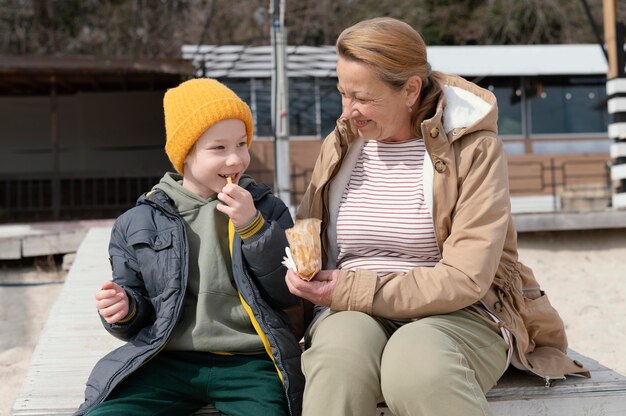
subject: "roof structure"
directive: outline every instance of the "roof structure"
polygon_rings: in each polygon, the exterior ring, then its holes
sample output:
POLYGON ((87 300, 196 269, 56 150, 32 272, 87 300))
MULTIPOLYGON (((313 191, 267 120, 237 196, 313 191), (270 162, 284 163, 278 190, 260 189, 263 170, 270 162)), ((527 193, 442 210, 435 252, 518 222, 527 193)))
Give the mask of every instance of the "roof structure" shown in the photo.
MULTIPOLYGON (((429 60, 434 70, 468 76, 526 76, 549 75, 607 75, 608 65, 600 46, 596 44, 565 44, 561 45, 456 46, 434 46, 428 47, 429 60)), ((197 68, 196 76, 205 76, 217 78, 271 78, 272 65, 272 46, 214 45, 183 45, 182 50, 182 58, 192 60, 197 68)), ((336 52, 334 46, 287 46, 287 69, 289 77, 335 77, 336 52)))
POLYGON ((133 59, 87 56, 1 56, 0 61, 0 95, 48 94, 54 84, 57 94, 70 94, 79 91, 115 91, 163 89, 175 85, 183 79, 193 76, 195 69, 191 62, 180 59, 133 59))

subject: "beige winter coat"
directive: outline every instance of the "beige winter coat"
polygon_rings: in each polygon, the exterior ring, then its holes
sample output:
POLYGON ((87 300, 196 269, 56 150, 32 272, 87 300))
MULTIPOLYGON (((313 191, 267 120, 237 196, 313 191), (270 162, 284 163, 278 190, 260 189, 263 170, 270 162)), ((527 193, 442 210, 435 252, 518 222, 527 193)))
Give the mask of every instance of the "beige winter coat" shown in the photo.
MULTIPOLYGON (((436 266, 415 268, 407 272, 391 273, 379 278, 375 272, 366 270, 342 270, 332 298, 331 310, 355 310, 386 318, 413 318, 446 313, 462 309, 478 302, 498 317, 514 336, 513 365, 543 377, 547 383, 575 372, 589 377, 589 371, 566 356, 567 342, 563 322, 536 281, 531 270, 518 261, 517 238, 510 211, 507 164, 502 142, 497 136, 497 104, 493 94, 459 77, 448 76, 434 117, 422 123, 421 130, 429 156, 424 163, 433 169, 425 169, 425 189, 433 188, 425 196, 433 217, 435 232, 442 257, 436 266)), ((336 243, 335 224, 340 198, 355 163, 363 140, 358 138, 348 122, 339 119, 336 129, 324 141, 308 188, 298 210, 297 218, 317 217, 323 220, 322 238, 326 269, 336 268, 336 243)))

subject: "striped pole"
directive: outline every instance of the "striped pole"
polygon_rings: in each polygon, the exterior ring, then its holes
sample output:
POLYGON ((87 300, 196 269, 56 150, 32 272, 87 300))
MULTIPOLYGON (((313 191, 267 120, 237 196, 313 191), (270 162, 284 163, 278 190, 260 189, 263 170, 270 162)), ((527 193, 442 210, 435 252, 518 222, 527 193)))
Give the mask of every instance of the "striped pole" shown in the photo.
POLYGON ((626 208, 626 85, 624 40, 625 28, 624 24, 617 22, 616 0, 603 0, 604 30, 606 50, 608 60, 607 83, 607 104, 609 116, 608 136, 613 142, 610 149, 610 153, 612 161, 611 170, 611 176, 614 186, 612 198, 612 206, 617 209, 626 208))
POLYGON ((610 149, 610 155, 612 160, 611 173, 611 178, 616 185, 614 191, 612 198, 612 206, 615 208, 626 208, 626 77, 622 78, 617 78, 607 81, 608 111, 610 115, 610 123, 608 128, 609 136, 613 142, 610 149))
POLYGON ((616 63, 614 73, 615 77, 607 81, 608 110, 610 118, 610 123, 608 129, 609 137, 613 142, 610 149, 610 153, 612 161, 611 172, 611 179, 615 185, 612 198, 612 207, 620 209, 626 208, 626 76, 625 69, 626 63, 624 47, 624 35, 626 30, 623 23, 617 23, 615 26, 616 63))

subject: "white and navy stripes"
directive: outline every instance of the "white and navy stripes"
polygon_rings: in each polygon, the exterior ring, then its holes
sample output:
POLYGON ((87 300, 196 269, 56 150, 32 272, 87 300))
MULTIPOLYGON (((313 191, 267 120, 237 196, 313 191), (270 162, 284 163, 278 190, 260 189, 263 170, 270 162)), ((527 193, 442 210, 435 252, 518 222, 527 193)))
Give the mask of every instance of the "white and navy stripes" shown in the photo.
POLYGON ((425 149, 423 140, 414 140, 402 142, 383 142, 372 140, 366 141, 362 149, 340 203, 337 221, 337 239, 338 255, 337 264, 339 268, 355 269, 359 268, 377 271, 379 275, 394 271, 406 271, 414 267, 433 267, 441 257, 434 233, 432 215, 425 202, 423 184, 423 165, 425 149))
POLYGON ((626 77, 621 78, 615 78, 607 82, 608 109, 611 119, 608 129, 609 138, 613 140, 610 151, 612 160, 611 175, 611 179, 617 183, 612 198, 612 206, 615 208, 626 208, 626 77))

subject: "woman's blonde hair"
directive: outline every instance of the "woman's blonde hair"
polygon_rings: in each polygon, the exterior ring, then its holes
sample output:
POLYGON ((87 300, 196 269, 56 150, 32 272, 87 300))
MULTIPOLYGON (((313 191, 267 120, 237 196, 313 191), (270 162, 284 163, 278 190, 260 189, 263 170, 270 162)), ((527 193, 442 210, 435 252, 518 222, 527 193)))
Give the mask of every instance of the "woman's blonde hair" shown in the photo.
POLYGON ((390 17, 382 17, 362 21, 344 30, 338 38, 336 45, 338 55, 345 59, 366 64, 386 83, 396 90, 400 90, 412 76, 417 76, 423 81, 417 108, 412 113, 411 121, 413 132, 417 137, 421 137, 420 123, 435 114, 437 103, 442 92, 439 81, 444 78, 442 73, 432 71, 427 59, 426 45, 420 34, 405 22, 390 17))

